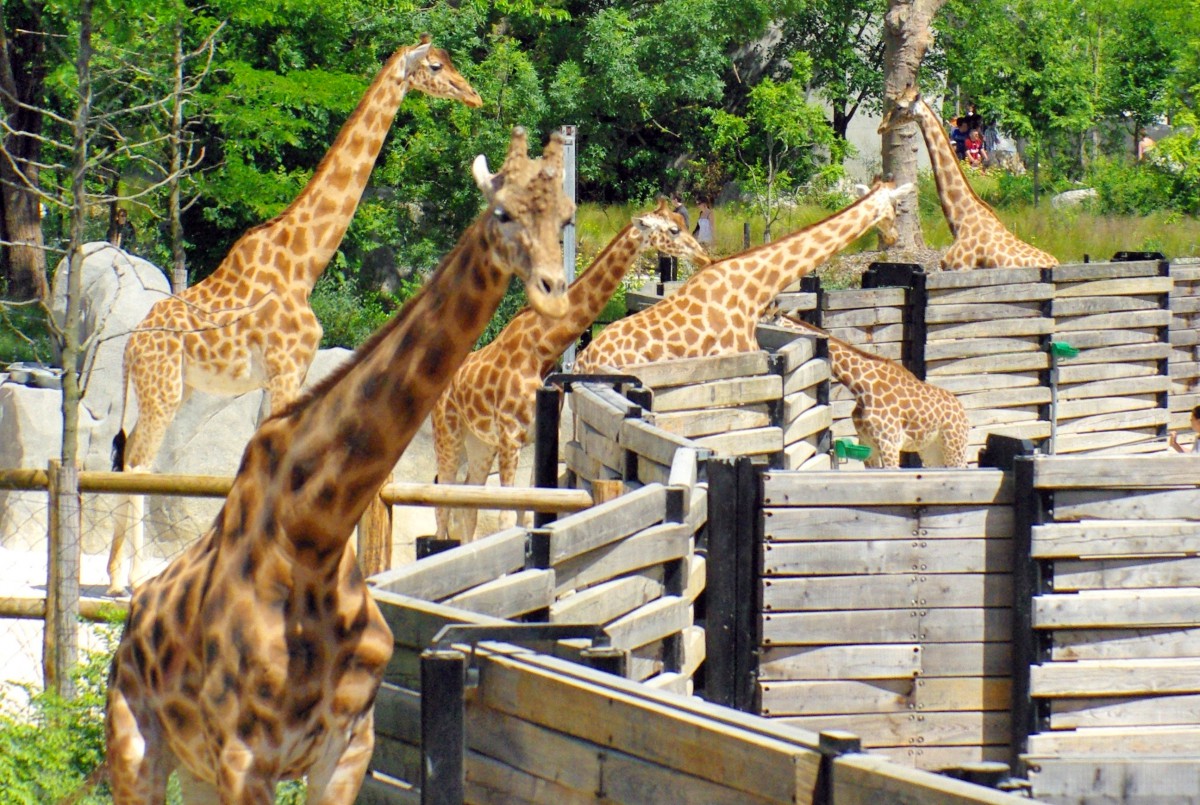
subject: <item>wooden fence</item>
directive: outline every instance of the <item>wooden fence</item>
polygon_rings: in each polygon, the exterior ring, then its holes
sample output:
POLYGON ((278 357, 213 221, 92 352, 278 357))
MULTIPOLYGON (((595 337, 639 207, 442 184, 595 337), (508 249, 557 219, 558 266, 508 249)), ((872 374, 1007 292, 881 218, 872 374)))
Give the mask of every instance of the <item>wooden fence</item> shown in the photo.
POLYGON ((514 645, 487 641, 488 628, 507 629, 510 623, 376 589, 375 596, 395 636, 396 652, 376 701, 376 754, 358 801, 364 805, 435 802, 566 804, 595 802, 669 805, 679 803, 872 805, 881 801, 901 805, 1007 805, 1029 800, 961 781, 898 766, 881 757, 862 753, 851 735, 831 733, 819 735, 670 693, 514 645), (472 625, 478 640, 420 654, 444 626, 472 625), (436 669, 444 663, 451 674, 439 678, 436 669))
POLYGON ((1015 582, 1022 611, 1015 625, 1016 666, 1023 671, 1015 683, 1016 747, 1029 768, 1034 790, 1054 802, 1109 801, 1196 802, 1200 788, 1200 628, 1200 456, 1124 457, 1120 462, 1088 457, 1022 459, 1017 462, 1015 477, 1019 548, 1015 582))
MULTIPOLYGON (((675 453, 668 484, 650 483, 604 503, 534 529, 512 528, 371 577, 376 589, 423 599, 497 618, 556 624, 590 624, 604 627, 612 647, 629 652, 623 675, 652 686, 690 694, 695 673, 705 655, 704 629, 695 622, 694 605, 705 584, 705 558, 696 551, 696 537, 707 521, 707 486, 698 483, 697 452, 685 447, 675 453)), ((589 648, 585 642, 566 641, 556 651, 574 655, 589 648)))
POLYGON ((1200 404, 1200 261, 1172 263, 1171 275, 1174 282, 1170 297, 1171 319, 1169 338, 1171 348, 1170 361, 1171 391, 1170 396, 1171 429, 1186 429, 1192 409, 1200 404))

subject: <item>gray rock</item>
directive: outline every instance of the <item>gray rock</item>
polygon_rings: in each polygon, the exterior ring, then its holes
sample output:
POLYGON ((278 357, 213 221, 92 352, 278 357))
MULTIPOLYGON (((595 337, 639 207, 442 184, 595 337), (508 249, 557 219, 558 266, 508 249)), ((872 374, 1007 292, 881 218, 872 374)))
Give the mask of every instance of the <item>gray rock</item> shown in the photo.
POLYGON ((1093 187, 1062 192, 1050 198, 1050 206, 1055 209, 1062 209, 1079 206, 1090 200, 1098 197, 1098 192, 1093 187))

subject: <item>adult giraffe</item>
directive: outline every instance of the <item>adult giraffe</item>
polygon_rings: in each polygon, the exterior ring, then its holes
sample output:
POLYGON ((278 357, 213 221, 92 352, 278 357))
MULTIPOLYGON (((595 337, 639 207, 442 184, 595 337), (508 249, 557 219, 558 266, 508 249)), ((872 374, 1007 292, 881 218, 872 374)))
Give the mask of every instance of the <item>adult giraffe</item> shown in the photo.
POLYGON ((526 283, 532 302, 545 316, 563 316, 567 303, 559 232, 574 210, 562 187, 562 138, 554 134, 540 159, 528 159, 525 132, 517 129, 501 171, 493 176, 480 156, 473 173, 489 204, 419 293, 333 376, 265 421, 250 440, 228 497, 209 532, 133 593, 129 618, 111 667, 106 723, 108 770, 116 805, 164 803, 168 778, 177 768, 186 803, 271 805, 277 781, 307 776, 309 803, 348 805, 354 802, 373 751, 373 704, 392 649, 392 634, 367 589, 349 539, 359 519, 500 302, 514 273, 526 283))
POLYGON ((941 121, 913 86, 909 86, 895 101, 879 126, 880 134, 912 121, 916 122, 923 136, 931 162, 940 201, 954 241, 941 258, 942 270, 1008 267, 1055 267, 1059 261, 1051 255, 1022 241, 1006 228, 992 209, 972 189, 963 172, 955 150, 941 121))
MULTIPOLYGON (((482 99, 453 66, 447 53, 433 46, 426 34, 418 44, 397 49, 378 73, 301 193, 280 215, 244 233, 209 278, 155 304, 130 336, 123 355, 125 412, 131 386, 138 405, 138 417, 126 441, 124 428, 114 438, 114 470, 150 471, 170 423, 192 390, 229 396, 265 388, 270 408, 276 409, 295 397, 316 354, 323 331, 308 302, 313 286, 338 248, 354 214, 384 140, 404 96, 411 88, 478 108, 482 99)), ((123 551, 128 537, 132 555, 131 581, 139 582, 143 535, 144 498, 135 495, 118 504, 108 567, 109 595, 120 595, 125 591, 123 551)))

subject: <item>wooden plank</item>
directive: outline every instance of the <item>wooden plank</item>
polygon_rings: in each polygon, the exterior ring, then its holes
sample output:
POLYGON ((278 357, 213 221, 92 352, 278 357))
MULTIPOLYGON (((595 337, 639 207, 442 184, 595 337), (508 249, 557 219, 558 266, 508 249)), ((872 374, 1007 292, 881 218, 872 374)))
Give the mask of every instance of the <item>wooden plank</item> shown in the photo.
POLYGON ((1169 326, 1171 317, 1170 311, 1160 309, 1156 310, 1108 313, 1073 317, 1056 318, 1056 335, 1062 335, 1065 341, 1072 342, 1073 333, 1097 330, 1128 330, 1144 328, 1165 328, 1169 326))
POLYGON ((375 733, 384 736, 416 746, 420 746, 420 715, 421 701, 419 693, 385 682, 380 687, 377 695, 375 707, 375 733))
POLYGON ((909 713, 916 710, 949 712, 968 711, 1009 711, 1010 681, 1002 679, 949 678, 857 681, 765 681, 760 683, 761 713, 772 718, 784 716, 839 715, 875 713, 909 713))
POLYGON ((1061 559, 1055 562, 1052 583, 1055 592, 1118 589, 1139 589, 1160 587, 1200 587, 1200 555, 1191 557, 1145 558, 1114 560, 1072 560, 1061 559))
POLYGON ((772 353, 788 345, 794 341, 803 339, 804 335, 793 329, 761 321, 756 324, 754 336, 758 348, 772 353))
POLYGON ((1011 575, 1002 574, 903 574, 874 576, 866 586, 860 576, 841 576, 764 579, 762 596, 764 612, 893 609, 914 606, 936 608, 953 607, 1012 606, 1011 575))
POLYGON ((775 356, 778 371, 785 375, 793 371, 798 367, 811 360, 815 357, 816 345, 816 339, 812 337, 800 337, 793 340, 776 351, 775 356))
POLYGON ((803 413, 817 406, 819 397, 817 387, 809 387, 790 394, 783 398, 783 405, 780 419, 785 428, 803 413))
POLYGON ((1054 514, 1055 520, 1111 519, 1118 520, 1142 519, 1151 520, 1200 517, 1200 488, 1159 491, 1062 489, 1056 492, 1054 514))
POLYGON ((1064 285, 1060 279, 1055 292, 1056 298, 1073 298, 1095 296, 1129 296, 1149 294, 1167 294, 1173 289, 1172 277, 1146 276, 1076 282, 1064 285))
POLYGON ((764 506, 810 506, 815 502, 831 506, 1002 504, 1012 502, 1012 480, 998 470, 980 470, 928 469, 920 470, 835 471, 827 473, 800 473, 776 471, 763 473, 764 506))
POLYGON ((473 805, 556 805, 584 805, 595 802, 594 793, 573 790, 562 785, 528 774, 484 755, 468 751, 465 758, 465 799, 473 805))
POLYGON ((821 434, 832 425, 832 409, 827 405, 819 405, 811 408, 790 420, 785 420, 786 425, 781 434, 781 440, 783 444, 790 445, 812 436, 821 434))
POLYGON ((697 438, 696 443, 713 451, 718 455, 731 456, 759 455, 781 451, 783 447, 783 429, 773 426, 749 429, 697 438))
POLYGON ((953 339, 964 339, 981 337, 988 338, 1047 335, 1055 332, 1055 320, 1050 318, 1020 318, 1002 320, 973 322, 957 324, 935 324, 928 327, 930 341, 941 341, 953 339))
POLYGON ((1175 590, 1107 590, 1072 594, 1044 594, 1033 597, 1033 628, 1039 629, 1090 628, 1148 628, 1174 626, 1200 626, 1200 590, 1183 591, 1175 590))
POLYGON ((1051 315, 1055 317, 1064 317, 1139 310, 1162 309, 1162 297, 1155 295, 1138 295, 1136 296, 1087 296, 1075 298, 1060 298, 1053 301, 1051 307, 1051 315))
POLYGON ((1119 629, 1084 630, 1063 630, 1055 633, 1051 656, 1052 660, 1086 660, 1171 658, 1200 656, 1200 629, 1190 628, 1169 628, 1163 629, 1125 630, 1119 629))
POLYGON ((580 590, 628 573, 688 555, 692 538, 691 529, 685 524, 664 524, 643 530, 639 533, 569 559, 556 566, 556 593, 560 598, 569 590, 580 590))
POLYGON ((828 360, 823 358, 814 358, 798 367, 784 378, 783 395, 790 395, 798 391, 811 388, 823 382, 829 381, 831 377, 831 372, 828 360))
POLYGON ((571 398, 572 409, 579 420, 585 422, 604 437, 615 440, 619 433, 621 424, 637 407, 608 387, 595 384, 579 384, 573 388, 571 398))
POLYGON ((511 574, 463 592, 447 600, 445 604, 482 614, 508 619, 546 608, 554 601, 555 578, 553 570, 531 569, 511 574))
POLYGON ((1168 411, 1158 408, 1136 411, 1118 412, 1073 419, 1064 422, 1060 421, 1058 433, 1065 437, 1073 434, 1094 433, 1116 430, 1131 430, 1154 429, 1167 424, 1170 416, 1168 411))
POLYGON ((927 644, 922 646, 922 676, 928 678, 966 676, 975 677, 1008 676, 1011 672, 1012 648, 1009 642, 972 642, 965 643, 927 644))
POLYGON ((998 608, 914 610, 906 609, 831 612, 802 612, 766 613, 761 618, 762 642, 764 646, 789 645, 832 645, 910 643, 1008 642, 1011 638, 1010 610, 998 608))
POLYGON ((903 321, 903 310, 897 305, 896 307, 871 307, 859 309, 836 310, 823 312, 823 328, 866 327, 898 323, 903 321))
POLYGON ((856 346, 874 349, 879 349, 886 345, 898 344, 904 340, 904 327, 903 323, 856 327, 852 326, 833 327, 827 324, 824 328, 829 334, 856 346))
MULTIPOLYGON (((1071 729, 1093 727, 1183 725, 1188 726, 1200 724, 1200 694, 1170 696, 1150 696, 1137 698, 1057 699, 1050 703, 1050 725, 1052 729, 1071 729)), ((1200 765, 1200 756, 1195 760, 1200 765)))
POLYGON ((969 303, 990 303, 1032 301, 1052 299, 1056 293, 1053 284, 1038 281, 969 287, 929 288, 927 280, 930 307, 969 303))
POLYGON ((693 625, 685 628, 682 634, 682 659, 680 673, 690 678, 694 676, 706 657, 706 639, 704 626, 693 625))
POLYGON ((774 305, 787 312, 807 312, 816 308, 817 294, 810 292, 788 291, 777 294, 774 300, 774 305))
POLYGON ((1035 373, 1019 374, 997 374, 973 373, 968 375, 950 376, 941 376, 937 378, 937 385, 958 395, 968 392, 991 391, 998 391, 1006 389, 1037 387, 1041 385, 1039 377, 1035 373))
POLYGON ((744 790, 734 789, 700 777, 682 774, 666 767, 621 754, 611 753, 606 758, 603 787, 596 790, 603 791, 603 802, 636 804, 650 802, 666 805, 687 805, 700 802, 716 805, 768 805, 774 801, 744 790))
POLYGON ((1011 718, 1009 713, 1000 711, 947 713, 946 712, 921 712, 809 716, 789 717, 782 720, 789 725, 818 732, 829 730, 842 730, 860 735, 863 748, 898 747, 915 745, 946 746, 1006 745, 1011 735, 1011 718))
POLYGON ((934 341, 926 344, 926 362, 942 360, 1024 352, 1039 352, 1043 350, 1040 339, 1024 338, 981 338, 941 341, 934 341))
POLYGON ((1049 368, 1049 354, 1041 352, 1020 352, 1005 354, 997 354, 943 361, 932 361, 927 367, 927 379, 937 385, 937 378, 944 375, 958 375, 978 373, 1034 372, 1049 368))
POLYGON ((370 762, 370 769, 396 779, 420 783, 421 755, 419 747, 410 745, 384 736, 377 736, 370 762))
POLYGON ((1200 523, 1185 521, 1104 520, 1079 523, 1056 523, 1033 526, 1032 554, 1035 558, 1044 559, 1087 557, 1107 557, 1200 554, 1200 523))
POLYGON ((930 324, 936 324, 990 321, 1001 318, 1010 319, 1029 317, 1042 317, 1042 303, 1034 302, 965 304, 946 304, 930 305, 926 311, 926 321, 930 324))
POLYGON ((1062 367, 1093 363, 1126 363, 1136 361, 1156 361, 1168 358, 1172 347, 1162 342, 1102 347, 1081 350, 1078 355, 1062 361, 1062 367))
POLYGON ((997 391, 988 391, 973 393, 956 393, 957 398, 968 410, 979 409, 1013 407, 1045 404, 1050 402, 1051 396, 1051 389, 1042 387, 1030 387, 1026 388, 1010 388, 997 391))
POLYGON ((585 423, 579 422, 576 427, 575 437, 580 446, 583 453, 595 461, 617 473, 619 478, 623 474, 626 463, 626 456, 624 448, 618 442, 604 436, 585 423))
POLYGON ((437 633, 445 625, 462 623, 482 625, 501 625, 509 623, 508 621, 422 600, 373 588, 371 593, 391 631, 396 645, 400 647, 422 650, 428 647, 437 633))
POLYGON ((1030 422, 996 425, 985 428, 974 429, 969 438, 969 444, 984 445, 987 433, 994 433, 1015 438, 1029 439, 1034 441, 1046 438, 1050 435, 1050 422, 1030 422))
POLYGON ((978 288, 996 285, 1005 285, 1041 283, 1041 268, 993 268, 982 271, 964 271, 934 272, 929 274, 926 279, 927 288, 930 292, 961 288, 978 288))
POLYGON ((553 623, 606 623, 663 595, 663 568, 659 565, 636 574, 617 578, 563 598, 551 604, 549 608, 549 620, 553 623))
POLYGON ((1071 697, 1105 697, 1200 693, 1200 674, 1196 674, 1196 660, 1192 658, 1171 659, 1100 660, 1084 660, 1069 662, 1052 662, 1030 666, 1030 694, 1036 698, 1071 697))
POLYGON ((1157 261, 1122 261, 1118 262, 1096 262, 1077 264, 1062 265, 1051 268, 1054 283, 1065 283, 1137 277, 1157 276, 1159 269, 1157 261))
POLYGON ((826 471, 832 469, 832 456, 828 453, 820 453, 812 456, 804 461, 798 468, 801 471, 826 471))
POLYGON ((1200 762, 1194 757, 1165 758, 1161 757, 1126 757, 1107 755, 1099 757, 1029 757, 1029 779, 1032 786, 1031 793, 1035 800, 1044 802, 1133 803, 1194 803, 1200 787, 1200 762))
POLYGON ((1028 741, 1028 753, 1032 755, 1114 755, 1120 757, 1128 757, 1137 754, 1195 756, 1196 746, 1200 745, 1200 729, 1177 727, 1123 727, 1119 728, 1100 728, 1072 731, 1056 731, 1032 735, 1028 741))
POLYGON ((657 600, 650 602, 610 623, 605 627, 614 647, 631 649, 671 635, 678 634, 693 623, 692 608, 690 602, 680 596, 666 596, 657 600))
POLYGON ((763 552, 763 573, 767 576, 820 576, 858 574, 881 575, 909 572, 934 573, 996 573, 1010 571, 1012 562, 1011 547, 1007 540, 994 539, 901 540, 847 540, 836 542, 794 542, 765 544, 763 552))
MULTIPOLYGON (((890 761, 903 767, 934 771, 959 768, 965 765, 982 761, 999 762, 1011 762, 1011 749, 1007 746, 972 746, 930 747, 915 745, 906 747, 882 747, 872 751, 871 756, 890 761)), ((929 801, 919 796, 914 800, 908 800, 915 805, 929 801)))
POLYGON ((713 434, 721 434, 731 431, 741 431, 771 426, 771 410, 766 403, 733 407, 715 407, 666 413, 653 413, 648 420, 649 423, 668 432, 687 438, 695 438, 713 434))
POLYGON ((1160 393, 1170 391, 1170 381, 1168 377, 1159 376, 1123 378, 1059 386, 1059 400, 1073 400, 1094 397, 1103 397, 1145 393, 1160 393))
POLYGON ((913 679, 922 673, 922 646, 914 644, 821 646, 817 647, 773 647, 765 650, 759 657, 758 680, 832 680, 913 679))
POLYGON ((1082 364, 1065 363, 1059 367, 1059 387, 1082 383, 1131 377, 1141 377, 1158 374, 1157 362, 1130 363, 1126 362, 1108 362, 1104 363, 1082 364))
POLYGON ((670 468, 666 465, 658 463, 640 455, 636 455, 636 480, 643 484, 660 484, 665 485, 669 482, 670 468))
POLYGON ((596 549, 662 522, 666 509, 666 488, 660 485, 650 485, 547 524, 544 529, 549 533, 550 548, 549 561, 553 567, 568 559, 596 549))
POLYGON ((782 398, 782 378, 778 375, 767 375, 756 377, 747 377, 710 381, 669 388, 654 392, 653 411, 658 412, 678 411, 712 407, 720 407, 775 400, 782 398))
POLYGON ((699 445, 695 442, 672 434, 638 419, 629 419, 624 422, 620 438, 621 445, 626 449, 665 466, 671 466, 678 449, 695 449, 699 445))
POLYGON ((906 302, 907 289, 900 287, 880 287, 867 289, 840 289, 827 291, 822 298, 822 311, 857 309, 885 306, 901 308, 906 302))
POLYGON ((1100 414, 1154 408, 1159 405, 1156 393, 1139 396, 1102 397, 1071 401, 1061 401, 1058 405, 1058 414, 1060 423, 1076 418, 1100 414))
POLYGON ((357 805, 420 805, 420 792, 410 784, 389 777, 381 773, 370 772, 366 775, 356 801, 357 805))
POLYGON ((1161 327, 1151 326, 1140 328, 1131 328, 1104 330, 1078 331, 1063 335, 1055 340, 1064 341, 1080 349, 1087 349, 1114 346, 1152 343, 1161 342, 1163 333, 1161 327))
MULTIPOLYGON (((968 420, 973 429, 985 430, 995 425, 1004 425, 1025 423, 1038 421, 1038 408, 1033 406, 999 409, 974 409, 968 412, 968 420)), ((986 442, 986 438, 980 439, 980 443, 986 442)))
POLYGON ((1158 440, 1157 428, 1146 428, 1096 432, 1088 434, 1062 434, 1056 441, 1056 450, 1057 454, 1086 453, 1094 455, 1109 454, 1121 455, 1136 452, 1140 453, 1153 452, 1159 455, 1162 451, 1162 442, 1158 440))
POLYGON ((398 568, 381 572, 371 577, 370 583, 375 589, 430 600, 438 600, 494 579, 504 574, 524 567, 526 533, 524 529, 512 528, 398 568))
POLYGON ((601 687, 580 674, 574 678, 553 671, 549 663, 543 668, 515 657, 487 657, 481 678, 483 682, 476 694, 481 704, 539 725, 740 791, 783 802, 812 800, 820 757, 814 750, 707 718, 705 709, 670 706, 641 693, 636 696, 611 682, 601 687))
POLYGON ((769 370, 769 356, 764 350, 723 356, 674 359, 625 367, 624 372, 637 376, 646 385, 657 391, 662 388, 681 385, 689 385, 706 381, 767 374, 769 370))
POLYGON ((1034 459, 1034 483, 1037 488, 1054 489, 1109 487, 1151 487, 1194 486, 1200 476, 1200 456, 1177 454, 1151 457, 1135 457, 1120 462, 1086 457, 1040 457, 1034 459))

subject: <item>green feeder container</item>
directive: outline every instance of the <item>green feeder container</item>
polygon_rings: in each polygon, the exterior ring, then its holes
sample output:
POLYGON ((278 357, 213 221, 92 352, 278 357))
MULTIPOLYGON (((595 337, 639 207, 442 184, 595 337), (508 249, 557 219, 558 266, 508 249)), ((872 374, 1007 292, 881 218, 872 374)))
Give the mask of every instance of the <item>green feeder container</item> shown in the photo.
POLYGON ((1053 341, 1050 344, 1050 351, 1056 358, 1071 358, 1076 357, 1079 353, 1079 349, 1065 342, 1053 341))
POLYGON ((869 458, 871 454, 871 448, 866 445, 862 445, 846 439, 837 439, 834 444, 836 457, 840 460, 852 459, 863 461, 869 458))

